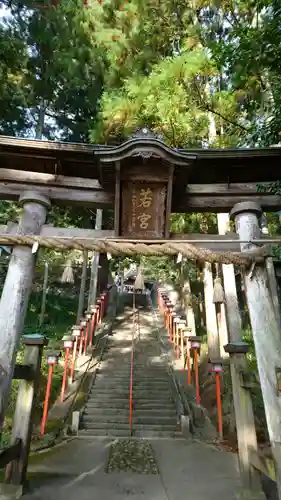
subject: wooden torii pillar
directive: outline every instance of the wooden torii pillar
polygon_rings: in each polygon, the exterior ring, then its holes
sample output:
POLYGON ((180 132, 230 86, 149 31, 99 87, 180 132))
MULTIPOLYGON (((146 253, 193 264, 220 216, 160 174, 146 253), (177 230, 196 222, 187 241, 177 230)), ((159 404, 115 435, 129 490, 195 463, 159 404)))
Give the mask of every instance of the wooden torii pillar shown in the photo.
MULTIPOLYGON (((20 339, 23 329, 29 298, 31 292, 36 260, 37 248, 32 249, 26 246, 15 246, 10 261, 2 294, 0 302, 0 432, 2 431, 7 403, 14 369, 17 351, 19 346, 20 339)), ((27 191, 20 197, 19 201, 23 208, 22 214, 19 221, 18 234, 31 235, 39 235, 42 227, 45 222, 47 211, 50 207, 50 200, 43 195, 33 191, 27 191)))
MULTIPOLYGON (((244 487, 249 488, 259 486, 257 474, 251 465, 251 453, 257 451, 257 441, 253 409, 251 395, 250 391, 244 387, 243 372, 246 368, 246 360, 245 355, 240 351, 243 350, 241 317, 240 316, 236 285, 234 266, 233 264, 223 264, 222 269, 224 286, 227 326, 229 341, 225 341, 226 352, 229 352, 227 347, 234 346, 233 352, 229 355, 233 397, 237 435, 241 481, 244 487)), ((218 214, 218 224, 219 234, 226 234, 229 223, 229 214, 218 214)))
POLYGON ((207 340, 208 342, 208 354, 211 359, 220 359, 220 346, 215 304, 213 302, 214 289, 213 280, 212 266, 209 262, 205 262, 204 267, 204 294, 206 317, 207 340))
MULTIPOLYGON (((281 500, 281 340, 278 322, 276 318, 275 311, 268 282, 266 263, 257 265, 245 271, 245 283, 247 299, 254 341, 259 374, 269 436, 275 464, 278 496, 281 500)), ((235 218, 236 230, 241 241, 240 246, 242 252, 252 250, 256 248, 252 240, 260 237, 260 230, 259 221, 262 211, 259 205, 253 202, 242 202, 236 204, 231 211, 231 216, 235 218)))

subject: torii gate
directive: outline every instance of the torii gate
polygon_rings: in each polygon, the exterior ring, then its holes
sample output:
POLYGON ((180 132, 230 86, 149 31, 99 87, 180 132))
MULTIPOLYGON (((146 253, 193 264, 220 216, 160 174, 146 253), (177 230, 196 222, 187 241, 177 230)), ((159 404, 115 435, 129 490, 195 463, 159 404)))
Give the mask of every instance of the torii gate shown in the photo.
MULTIPOLYGON (((241 470, 245 476, 249 474, 249 455, 251 446, 255 447, 255 438, 251 429, 250 438, 245 437, 245 427, 248 433, 252 417, 241 404, 241 389, 239 366, 241 328, 239 324, 233 264, 242 265, 245 270, 245 282, 269 433, 276 465, 277 481, 281 496, 281 408, 279 375, 281 371, 281 341, 276 310, 274 306, 265 263, 267 249, 259 246, 270 240, 261 236, 260 227, 261 207, 267 211, 280 209, 281 197, 257 192, 256 184, 280 179, 281 148, 217 150, 182 150, 169 147, 147 130, 143 130, 118 146, 100 146, 39 141, 5 137, 0 137, 0 195, 2 199, 19 200, 23 208, 19 224, 1 228, 0 245, 14 245, 0 304, 0 424, 3 422, 18 347, 32 284, 37 251, 40 246, 47 247, 89 249, 101 252, 154 255, 182 253, 191 259, 224 264, 225 293, 229 328, 229 351, 234 360, 232 375, 239 445, 241 450, 240 459, 241 470), (77 204, 101 208, 114 207, 114 231, 102 231, 56 228, 44 224, 51 204, 77 204), (221 234, 210 237, 200 234, 171 234, 169 224, 171 212, 204 212, 231 213, 235 220, 237 234, 227 233, 221 228, 221 234)), ((206 280, 210 279, 210 269, 206 267, 206 280)))

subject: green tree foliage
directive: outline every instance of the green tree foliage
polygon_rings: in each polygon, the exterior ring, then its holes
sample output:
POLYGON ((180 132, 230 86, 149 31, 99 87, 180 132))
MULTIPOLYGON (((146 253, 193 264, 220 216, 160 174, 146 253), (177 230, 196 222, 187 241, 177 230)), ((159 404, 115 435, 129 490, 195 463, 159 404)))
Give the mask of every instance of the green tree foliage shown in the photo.
POLYGON ((251 124, 250 145, 269 145, 278 142, 281 128, 280 109, 281 89, 280 66, 280 36, 280 24, 281 6, 278 0, 271 2, 264 0, 257 2, 251 2, 247 0, 223 0, 207 2, 203 0, 198 0, 196 27, 198 35, 204 45, 208 47, 211 52, 212 59, 220 70, 222 76, 220 84, 237 94, 241 109, 251 124))
POLYGON ((95 27, 97 42, 104 50, 107 62, 105 74, 105 89, 102 97, 99 125, 92 127, 91 140, 115 141, 123 139, 136 128, 145 124, 162 134, 169 144, 191 147, 206 144, 223 147, 246 145, 267 145, 278 141, 281 127, 279 110, 280 106, 280 2, 233 0, 183 2, 143 0, 120 1, 108 0, 96 9, 95 27), (216 134, 210 142, 208 126, 211 115, 216 127, 216 134))
POLYGON ((207 144, 224 147, 248 144, 271 144, 278 141, 281 128, 280 110, 280 2, 237 0, 195 1, 117 0, 89 1, 86 9, 82 0, 2 0, 1 5, 10 9, 10 15, 0 21, 0 73, 1 107, 0 130, 4 133, 26 135, 35 130, 38 137, 54 138, 58 136, 76 141, 87 140, 90 128, 92 140, 119 141, 141 125, 150 125, 172 145, 189 147, 207 144), (209 128, 209 116, 213 116, 216 133, 210 141, 209 128))
POLYGON ((26 54, 24 44, 18 35, 12 24, 0 22, 0 107, 1 111, 0 116, 0 130, 2 134, 11 135, 24 134, 28 126, 25 110, 26 104, 26 97, 22 86, 23 74, 26 62, 26 54))
POLYGON ((148 125, 161 134, 166 142, 177 147, 199 147, 208 143, 214 146, 226 147, 243 143, 248 137, 250 128, 245 115, 239 104, 236 93, 225 88, 221 88, 216 84, 221 78, 221 73, 216 62, 212 58, 208 47, 203 45, 195 28, 196 12, 188 2, 175 2, 171 0, 161 2, 133 0, 125 3, 106 2, 99 19, 98 40, 106 49, 108 67, 105 77, 106 86, 102 96, 99 125, 93 128, 91 135, 93 141, 111 141, 123 139, 138 127, 148 125), (209 128, 211 116, 216 129, 211 141, 209 128))
POLYGON ((101 54, 94 41, 88 21, 88 11, 77 1, 50 2, 39 0, 29 0, 21 2, 8 0, 3 2, 4 6, 9 7, 11 14, 2 23, 0 27, 1 51, 4 55, 0 68, 0 85, 4 86, 2 94, 7 101, 11 98, 7 106, 8 120, 3 116, 1 132, 22 134, 26 129, 34 130, 37 137, 55 138, 59 136, 65 139, 76 141, 87 141, 90 123, 94 123, 103 82, 103 67, 101 54))

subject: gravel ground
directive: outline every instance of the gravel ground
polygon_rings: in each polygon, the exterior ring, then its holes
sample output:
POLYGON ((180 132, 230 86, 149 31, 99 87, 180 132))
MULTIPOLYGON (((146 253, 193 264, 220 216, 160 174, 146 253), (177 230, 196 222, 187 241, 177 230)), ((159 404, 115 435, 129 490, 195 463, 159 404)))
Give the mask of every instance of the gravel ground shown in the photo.
POLYGON ((135 440, 125 439, 123 440, 116 440, 111 446, 107 470, 107 473, 119 471, 129 471, 141 474, 159 474, 158 468, 152 445, 142 440, 135 440))

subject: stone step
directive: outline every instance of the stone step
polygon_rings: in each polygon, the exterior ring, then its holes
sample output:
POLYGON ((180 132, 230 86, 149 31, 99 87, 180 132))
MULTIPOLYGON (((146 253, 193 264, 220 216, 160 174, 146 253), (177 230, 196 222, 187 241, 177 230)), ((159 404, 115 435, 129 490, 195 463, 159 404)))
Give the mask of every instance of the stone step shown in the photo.
POLYGON ((103 387, 103 386, 115 388, 118 387, 127 387, 129 386, 128 377, 125 379, 121 381, 119 380, 114 380, 109 377, 102 380, 103 379, 97 380, 96 379, 95 383, 94 387, 99 386, 99 387, 103 387))
POLYGON ((150 372, 158 373, 162 372, 166 372, 166 364, 163 362, 157 364, 151 364, 147 362, 147 358, 144 359, 139 361, 139 360, 134 359, 134 368, 137 370, 142 371, 145 369, 144 368, 150 372))
MULTIPOLYGON (((152 378, 150 381, 143 381, 139 379, 137 380, 133 378, 133 386, 138 389, 148 390, 152 389, 165 391, 166 390, 171 390, 174 386, 169 382, 156 383, 152 378)), ((104 386, 118 388, 118 386, 123 387, 127 387, 130 383, 130 377, 125 378, 121 380, 122 379, 115 379, 110 377, 110 373, 109 375, 102 378, 97 378, 95 381, 95 385, 99 385, 100 387, 104 386)))
MULTIPOLYGON (((168 398, 166 396, 161 398, 160 397, 156 398, 153 396, 147 395, 137 399, 133 393, 133 403, 135 407, 149 407, 147 408, 158 407, 163 408, 170 407, 174 408, 175 404, 174 400, 172 396, 168 398)), ((87 404, 98 403, 102 405, 106 405, 110 403, 110 407, 111 405, 129 401, 129 392, 125 392, 124 394, 112 394, 112 392, 104 393, 100 393, 96 392, 91 394, 87 401, 87 404)))
MULTIPOLYGON (((164 408, 166 403, 169 401, 173 402, 174 400, 172 394, 168 394, 163 392, 162 393, 158 392, 141 392, 133 391, 133 400, 136 402, 143 402, 148 403, 155 402, 162 403, 164 408)), ((125 390, 121 391, 122 390, 107 390, 109 391, 96 389, 91 391, 90 398, 94 400, 111 400, 113 396, 118 399, 124 399, 129 398, 129 391, 125 390)))
POLYGON ((119 351, 120 349, 131 348, 131 339, 129 340, 117 340, 116 336, 115 338, 113 337, 111 342, 107 343, 106 350, 106 351, 110 351, 110 350, 114 351, 115 350, 119 351))
POLYGON ((137 373, 143 376, 145 376, 149 377, 152 375, 156 377, 167 377, 168 372, 166 370, 165 365, 161 365, 163 366, 157 368, 149 366, 144 362, 143 362, 138 365, 134 362, 134 373, 137 373))
POLYGON ((165 379, 169 378, 169 376, 167 372, 163 370, 157 372, 148 370, 144 367, 140 370, 136 370, 135 367, 133 371, 135 377, 141 377, 139 378, 145 377, 149 379, 153 378, 158 379, 165 379))
MULTIPOLYGON (((145 377, 141 374, 133 373, 133 379, 134 383, 152 383, 162 385, 171 385, 171 381, 170 381, 169 377, 165 376, 160 377, 150 376, 145 377)), ((123 382, 124 381, 128 381, 130 378, 130 374, 129 370, 122 375, 116 373, 116 372, 109 370, 105 371, 107 372, 102 373, 98 373, 96 377, 96 381, 100 381, 111 380, 123 382)))
POLYGON ((125 369, 126 367, 130 365, 131 359, 132 358, 122 355, 124 356, 118 356, 118 359, 115 354, 110 355, 109 354, 105 354, 102 358, 101 363, 105 363, 117 367, 115 368, 121 371, 125 369), (121 365, 121 361, 122 359, 122 363, 121 365))
POLYGON ((93 386, 91 390, 92 393, 100 392, 102 393, 106 392, 110 392, 114 391, 116 394, 124 391, 129 390, 129 384, 127 383, 122 384, 118 383, 115 385, 113 385, 108 382, 108 384, 102 383, 98 383, 93 386))
POLYGON ((173 400, 164 401, 158 401, 147 399, 141 399, 143 400, 133 401, 133 405, 135 409, 140 409, 138 410, 147 409, 159 409, 164 410, 169 408, 170 409, 175 409, 175 405, 173 400))
POLYGON ((135 416, 139 418, 144 418, 152 416, 156 418, 161 418, 161 416, 170 417, 175 417, 176 419, 176 410, 174 407, 162 408, 147 408, 143 409, 139 407, 135 406, 133 406, 134 417, 135 416))
MULTIPOLYGON (((84 429, 79 430, 78 437, 90 439, 90 438, 94 438, 99 436, 101 437, 106 436, 115 438, 116 437, 130 437, 131 433, 130 429, 126 430, 114 429, 115 430, 97 428, 95 429, 84 429)), ((182 434, 177 431, 160 431, 142 430, 144 431, 133 430, 132 435, 134 437, 146 439, 153 438, 182 438, 182 434)))
POLYGON ((109 372, 100 376, 100 375, 96 378, 95 382, 98 383, 107 381, 108 382, 123 383, 127 383, 129 379, 129 372, 126 376, 122 377, 116 377, 114 373, 115 372, 109 372))
POLYGON ((104 350, 102 359, 111 359, 113 360, 118 358, 119 359, 123 358, 124 362, 130 362, 131 358, 131 349, 129 349, 123 350, 121 347, 116 349, 111 348, 107 351, 105 351, 104 350))
POLYGON ((115 356, 111 358, 103 357, 102 359, 102 363, 107 367, 119 369, 121 364, 123 368, 121 369, 125 369, 130 366, 130 361, 128 358, 127 360, 123 358, 123 356, 118 357, 118 360, 115 356))
POLYGON ((177 419, 175 415, 171 416, 163 414, 162 416, 157 415, 153 415, 153 413, 149 416, 138 416, 133 410, 133 423, 134 427, 137 424, 147 426, 145 425, 158 426, 167 426, 176 427, 177 425, 177 419))
MULTIPOLYGON (((84 424, 82 420, 81 425, 81 429, 86 430, 98 429, 102 429, 114 431, 116 429, 121 430, 125 430, 129 429, 129 423, 122 423, 114 422, 116 423, 108 422, 85 422, 84 424)), ((133 432, 139 431, 143 431, 174 432, 178 429, 175 423, 169 424, 146 424, 134 423, 133 426, 133 432)))
POLYGON ((118 378, 128 377, 130 372, 130 365, 126 366, 124 370, 117 370, 117 368, 113 366, 107 365, 100 369, 97 375, 100 376, 107 377, 110 373, 110 375, 114 375, 117 379, 118 378))
MULTIPOLYGON (((97 406, 86 406, 83 415, 88 417, 92 416, 105 416, 128 415, 129 413, 129 404, 122 408, 110 407, 100 407, 97 403, 97 406)), ((145 409, 133 408, 133 413, 134 417, 139 418, 147 418, 151 417, 156 418, 166 417, 176 418, 176 412, 175 408, 157 408, 145 409)))
MULTIPOLYGON (((162 395, 169 394, 170 396, 173 394, 172 391, 171 386, 158 386, 153 384, 147 385, 137 384, 133 384, 133 391, 137 396, 138 394, 142 395, 146 393, 160 394, 162 395)), ((113 384, 109 382, 97 382, 92 389, 93 395, 97 391, 104 392, 108 392, 113 391, 117 393, 121 392, 128 391, 130 386, 129 382, 123 384, 117 383, 118 384, 113 384)))
MULTIPOLYGON (((124 415, 117 414, 115 415, 90 415, 82 415, 82 424, 85 428, 92 424, 103 423, 110 424, 114 427, 115 425, 124 424, 128 424, 129 420, 129 415, 128 413, 124 415)), ((163 416, 138 417, 133 412, 133 425, 147 425, 154 426, 161 425, 174 427, 177 423, 177 419, 175 417, 163 416)))
POLYGON ((108 365, 106 366, 100 367, 97 373, 97 376, 104 376, 102 377, 108 376, 109 373, 117 378, 122 378, 128 376, 128 375, 130 372, 130 367, 129 365, 125 367, 125 368, 121 370, 113 366, 108 365))
POLYGON ((168 393, 168 391, 164 392, 165 391, 156 391, 152 390, 150 391, 138 391, 134 389, 133 392, 133 401, 136 403, 142 402, 144 400, 162 402, 164 403, 169 401, 174 402, 173 394, 172 393, 168 393))
POLYGON ((103 383, 107 382, 110 383, 123 384, 128 382, 129 380, 129 374, 126 375, 128 376, 120 377, 116 377, 115 378, 114 373, 109 372, 105 375, 104 373, 102 376, 98 376, 95 381, 95 383, 103 383))
POLYGON ((143 351, 134 351, 134 358, 136 362, 140 362, 145 361, 145 363, 149 363, 149 361, 154 364, 158 364, 162 358, 161 359, 162 353, 158 350, 156 349, 150 350, 146 347, 145 346, 143 351))
MULTIPOLYGON (((145 370, 137 372, 133 369, 133 375, 135 379, 145 380, 155 380, 161 382, 166 382, 170 380, 170 376, 165 372, 155 374, 153 373, 151 374, 145 370)), ((118 379, 118 378, 122 379, 123 378, 129 377, 130 373, 130 367, 128 366, 125 370, 119 371, 110 367, 106 367, 102 370, 101 368, 97 373, 97 376, 102 378, 110 376, 113 376, 118 379)))
POLYGON ((163 431, 159 430, 152 430, 148 429, 142 430, 135 430, 133 427, 133 437, 146 438, 168 438, 183 437, 175 430, 167 430, 163 431))
POLYGON ((159 385, 164 384, 169 384, 170 382, 170 378, 166 375, 158 376, 153 376, 155 375, 150 376, 149 374, 133 372, 133 377, 135 381, 137 381, 145 383, 151 383, 152 381, 159 384, 159 385))
POLYGON ((81 430, 91 429, 102 429, 109 430, 113 431, 117 429, 120 430, 128 430, 129 428, 129 420, 125 423, 120 422, 122 423, 105 422, 101 421, 95 422, 84 422, 82 419, 81 424, 81 430))
POLYGON ((105 384, 107 384, 110 386, 116 387, 121 386, 119 387, 126 386, 129 384, 129 374, 128 376, 123 378, 124 379, 115 379, 113 376, 112 378, 109 372, 108 375, 100 378, 98 378, 95 380, 95 384, 93 387, 98 384, 101 386, 105 384))
POLYGON ((101 408, 100 406, 94 407, 91 406, 89 407, 86 406, 84 411, 83 414, 83 418, 85 414, 85 416, 89 417, 87 416, 95 415, 100 417, 107 416, 125 415, 129 415, 129 404, 127 404, 126 407, 121 408, 109 407, 101 408))
POLYGON ((130 361, 131 351, 131 347, 127 346, 123 346, 121 345, 117 347, 111 347, 104 351, 103 352, 103 357, 122 357, 127 360, 130 361))
POLYGON ((100 383, 98 380, 97 382, 92 390, 97 389, 103 391, 104 389, 114 391, 118 388, 120 389, 120 388, 124 390, 129 390, 129 382, 123 383, 122 384, 120 383, 113 384, 108 381, 107 383, 105 382, 100 383))
POLYGON ((102 363, 103 362, 109 363, 116 366, 117 368, 119 364, 119 370, 120 368, 122 369, 126 366, 130 365, 131 359, 131 358, 126 355, 125 357, 124 354, 117 354, 119 355, 113 353, 110 351, 111 352, 107 354, 107 353, 103 355, 102 359, 102 363), (122 364, 120 364, 121 362, 122 360, 122 364))
POLYGON ((83 429, 79 430, 78 437, 85 437, 89 438, 99 436, 121 437, 129 437, 131 434, 130 429, 110 429, 97 428, 93 429, 83 429))
POLYGON ((167 376, 157 377, 143 376, 145 375, 133 373, 135 383, 139 383, 140 382, 145 383, 149 383, 153 382, 153 383, 161 385, 164 384, 170 384, 170 380, 167 376))
POLYGON ((113 336, 112 341, 112 343, 108 344, 107 343, 106 352, 115 352, 119 353, 120 351, 126 353, 127 351, 131 351, 131 341, 123 340, 125 339, 121 340, 118 341, 116 337, 114 338, 113 336))
POLYGON ((142 368, 140 367, 144 365, 143 364, 149 368, 149 369, 160 370, 164 368, 166 363, 165 358, 162 358, 160 354, 158 353, 150 353, 146 351, 144 355, 138 355, 134 354, 134 365, 137 367, 142 368))
POLYGON ((113 365, 108 364, 106 365, 102 365, 99 369, 97 375, 100 376, 108 376, 109 372, 110 374, 114 374, 116 377, 117 378, 122 378, 126 376, 130 373, 130 365, 124 366, 124 367, 121 371, 119 366, 119 368, 113 365))
POLYGON ((97 386, 98 387, 94 387, 91 391, 91 397, 104 399, 104 398, 113 397, 113 396, 118 398, 127 397, 129 393, 129 388, 126 388, 116 387, 113 389, 106 389, 106 387, 102 388, 101 386, 101 388, 97 386))
POLYGON ((103 415, 105 416, 97 415, 83 415, 81 420, 82 424, 83 427, 87 428, 93 424, 93 425, 102 424, 100 425, 106 424, 110 424, 114 429, 115 425, 123 424, 127 424, 128 426, 129 420, 129 414, 122 415, 117 414, 115 415, 109 416, 103 415))
POLYGON ((150 383, 136 382, 134 383, 133 381, 133 389, 137 391, 143 392, 148 391, 152 391, 168 392, 166 391, 171 392, 171 385, 169 384, 155 384, 152 380, 150 383))
POLYGON ((139 388, 133 388, 134 397, 138 399, 148 399, 152 398, 156 400, 164 400, 173 399, 173 393, 167 389, 165 390, 157 389, 154 387, 149 388, 151 389, 143 390, 142 388, 138 389, 139 388))
POLYGON ((105 407, 123 408, 124 405, 128 405, 129 403, 129 399, 128 397, 122 398, 112 398, 112 397, 107 400, 103 398, 102 400, 98 400, 98 398, 89 398, 86 403, 85 407, 96 407, 94 406, 103 407, 107 408, 105 407))

